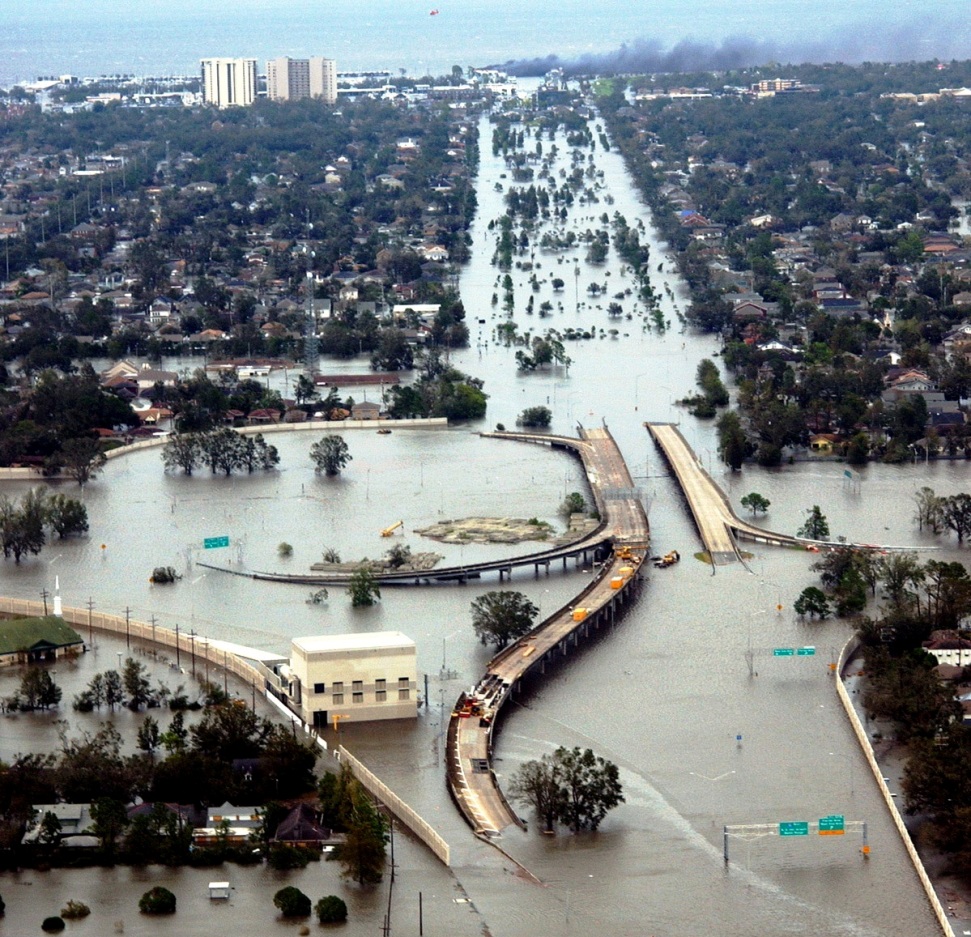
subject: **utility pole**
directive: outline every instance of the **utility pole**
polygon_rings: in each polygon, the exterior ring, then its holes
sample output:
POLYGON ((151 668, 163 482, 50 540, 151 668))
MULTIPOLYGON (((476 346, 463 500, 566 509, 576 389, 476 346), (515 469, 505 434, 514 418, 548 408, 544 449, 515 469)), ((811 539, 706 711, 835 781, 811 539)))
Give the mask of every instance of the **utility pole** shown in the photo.
POLYGON ((180 624, 176 623, 175 629, 177 666, 180 668, 180 655, 179 632, 179 625, 180 624))
POLYGON ((157 658, 157 650, 155 644, 156 623, 157 621, 156 616, 153 614, 150 619, 152 630, 152 647, 153 653, 157 658))
POLYGON ((192 673, 193 677, 195 677, 195 658, 194 643, 195 633, 193 628, 190 631, 191 665, 192 673))
POLYGON ((48 605, 47 600, 50 594, 46 588, 43 588, 40 593, 43 602, 44 616, 46 617, 48 614, 48 605))
POLYGON ((87 601, 89 636, 89 643, 93 644, 93 633, 92 614, 94 605, 93 598, 89 597, 87 601))
POLYGON ((126 645, 129 650, 131 646, 130 641, 130 609, 127 605, 125 609, 126 631, 126 645))

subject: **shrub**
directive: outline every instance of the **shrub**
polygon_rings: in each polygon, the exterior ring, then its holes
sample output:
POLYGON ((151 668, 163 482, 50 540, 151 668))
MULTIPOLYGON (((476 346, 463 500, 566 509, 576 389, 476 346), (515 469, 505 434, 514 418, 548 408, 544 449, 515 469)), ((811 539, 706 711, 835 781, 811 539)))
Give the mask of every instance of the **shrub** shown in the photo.
POLYGON ((278 554, 281 558, 287 558, 291 557, 293 553, 293 549, 292 545, 286 542, 281 542, 278 546, 277 550, 278 554))
POLYGON ((171 914, 176 912, 176 896, 169 890, 161 886, 156 886, 145 893, 139 901, 139 910, 146 914, 171 914))
POLYGON ((42 930, 47 933, 56 933, 65 929, 65 921, 59 916, 51 916, 44 919, 41 926, 42 930))
POLYGON ((273 903, 281 912, 284 917, 305 917, 310 915, 312 908, 312 903, 309 897, 294 886, 288 886, 279 890, 274 896, 273 903))
POLYGON ((175 569, 169 565, 165 567, 155 567, 149 581, 153 584, 166 584, 174 582, 181 577, 177 574, 175 569))
POLYGON ((346 921, 347 917, 347 905, 339 896, 331 895, 322 898, 316 903, 315 910, 320 924, 340 923, 346 921))
POLYGON ((73 900, 69 900, 66 906, 61 909, 61 917, 70 920, 79 919, 90 915, 90 908, 82 902, 73 900))
POLYGON ((313 850, 306 847, 281 843, 273 843, 270 847, 268 858, 268 867, 281 871, 305 868, 309 862, 315 859, 319 859, 319 855, 313 850))

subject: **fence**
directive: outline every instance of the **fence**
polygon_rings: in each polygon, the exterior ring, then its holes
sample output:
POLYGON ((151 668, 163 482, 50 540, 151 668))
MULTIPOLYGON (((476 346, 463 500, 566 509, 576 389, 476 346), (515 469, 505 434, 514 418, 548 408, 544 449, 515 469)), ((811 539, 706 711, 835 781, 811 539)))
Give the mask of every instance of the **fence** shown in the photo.
POLYGON ((855 635, 847 641, 841 652, 835 677, 838 695, 858 741, 896 828, 924 889, 932 910, 945 937, 954 937, 954 933, 932 883, 915 848, 895 802, 883 778, 883 772, 876 760, 871 743, 855 709, 842 679, 844 668, 861 646, 859 638, 855 635))
POLYGON ((373 796, 386 806, 398 819, 426 844, 429 848, 447 867, 450 863, 450 848, 443 838, 412 808, 406 804, 383 782, 342 746, 338 746, 337 755, 342 763, 348 764, 353 774, 373 796))

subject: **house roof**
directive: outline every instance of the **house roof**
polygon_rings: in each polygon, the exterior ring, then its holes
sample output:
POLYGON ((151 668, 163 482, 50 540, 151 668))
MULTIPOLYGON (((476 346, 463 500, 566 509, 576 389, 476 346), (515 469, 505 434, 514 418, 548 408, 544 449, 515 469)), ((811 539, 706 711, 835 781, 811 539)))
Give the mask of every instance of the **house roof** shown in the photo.
POLYGON ((415 649, 415 642, 399 631, 388 631, 384 632, 359 633, 332 635, 304 636, 292 639, 292 645, 306 653, 336 651, 351 651, 384 648, 400 648, 415 649))
POLYGON ((330 839, 331 831, 318 823, 315 812, 309 804, 301 803, 296 806, 279 825, 274 838, 279 841, 298 842, 320 842, 330 839))
POLYGON ((83 643, 82 637, 59 617, 48 616, 46 617, 17 619, 0 621, 0 654, 8 654, 27 649, 32 649, 39 646, 56 647, 66 647, 83 643))

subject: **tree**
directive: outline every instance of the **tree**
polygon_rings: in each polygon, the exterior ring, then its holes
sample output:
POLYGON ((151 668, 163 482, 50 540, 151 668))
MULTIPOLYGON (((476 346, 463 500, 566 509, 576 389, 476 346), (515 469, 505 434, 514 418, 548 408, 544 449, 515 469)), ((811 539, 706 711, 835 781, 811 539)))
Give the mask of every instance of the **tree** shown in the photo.
POLYGON ((242 437, 227 426, 201 434, 198 439, 200 458, 209 465, 213 474, 221 470, 225 476, 231 475, 234 470, 244 465, 244 453, 246 445, 242 437))
POLYGON ((722 413, 717 422, 717 427, 719 442, 719 454, 725 464, 735 471, 740 469, 748 452, 748 443, 738 414, 732 410, 722 413))
POLYGON ((380 588, 369 566, 365 565, 359 567, 351 576, 348 591, 352 601, 352 608, 369 607, 375 604, 376 600, 380 599, 380 588))
POLYGON ((91 814, 93 822, 93 833, 100 839, 102 851, 109 854, 113 853, 116 842, 122 834, 127 823, 127 813, 123 803, 112 798, 103 797, 96 800, 91 807, 91 814))
POLYGON ((314 909, 320 924, 327 924, 340 923, 346 920, 348 913, 346 904, 340 897, 333 895, 320 898, 314 907, 314 909))
POLYGON ((501 648, 530 631, 539 609, 522 593, 509 591, 491 591, 479 597, 471 603, 471 608, 474 630, 483 645, 494 644, 497 648, 501 648))
POLYGON ((953 530, 958 538, 958 543, 962 544, 965 537, 971 533, 971 495, 962 492, 955 495, 939 498, 939 513, 940 521, 944 528, 953 530))
POLYGON ((173 914, 176 910, 176 897, 169 889, 157 885, 142 895, 139 901, 139 909, 142 913, 151 915, 164 914, 173 914))
POLYGON ((162 451, 162 458, 165 471, 173 471, 181 468, 185 475, 191 475, 201 459, 201 453, 197 433, 178 433, 169 437, 162 451))
POLYGON ((534 760, 526 762, 515 772, 508 787, 509 795, 512 800, 532 807, 545 826, 546 832, 553 832, 556 820, 563 813, 565 798, 560 782, 558 762, 550 755, 545 755, 538 761, 534 760))
POLYGON ((104 688, 105 702, 109 707, 109 709, 113 711, 116 705, 121 705, 124 701, 124 693, 123 686, 120 674, 115 670, 107 670, 104 675, 104 688))
POLYGON ((28 669, 22 678, 16 697, 18 707, 24 710, 31 711, 38 709, 48 709, 59 704, 62 697, 62 690, 54 682, 48 671, 37 667, 33 667, 28 669))
POLYGON ((81 534, 89 530, 87 508, 81 501, 68 497, 60 492, 49 497, 47 503, 47 519, 48 523, 61 539, 71 535, 81 534))
POLYGON ((312 903, 310 898, 294 886, 286 886, 275 893, 273 903, 280 911, 283 917, 305 917, 310 915, 312 908, 312 903))
POLYGON ((326 435, 318 442, 313 444, 310 451, 311 460, 315 463, 315 470, 318 474, 322 472, 329 476, 336 476, 353 458, 349 453, 348 447, 342 436, 336 435, 326 435))
POLYGON ((768 509, 771 503, 770 501, 758 493, 753 492, 741 498, 741 502, 742 506, 752 511, 753 517, 757 516, 759 512, 765 513, 768 509))
POLYGON ((154 760, 154 756, 161 744, 162 737, 158 722, 151 716, 147 716, 137 731, 137 745, 139 749, 147 753, 152 760, 154 760))
POLYGON ((65 470, 81 487, 94 477, 106 466, 107 458, 96 439, 85 437, 77 437, 66 441, 61 445, 61 456, 65 470))
POLYGON ((29 553, 35 555, 41 551, 46 542, 45 527, 47 520, 46 495, 40 488, 29 490, 17 506, 4 495, 0 495, 0 536, 5 557, 12 555, 18 564, 23 556, 29 553))
POLYGON ((912 496, 916 506, 914 518, 918 523, 920 531, 926 526, 935 534, 939 532, 941 503, 942 499, 935 495, 934 490, 927 486, 923 486, 912 496))
POLYGON ((362 785, 355 780, 348 788, 350 805, 344 842, 336 848, 333 855, 343 866, 342 875, 355 881, 361 886, 377 884, 383 879, 383 871, 386 860, 386 845, 388 841, 387 825, 384 817, 376 808, 362 785))
POLYGON ((546 428, 550 425, 552 417, 552 413, 549 408, 542 406, 528 407, 522 411, 517 419, 517 425, 528 427, 546 428))
POLYGON ((808 615, 812 618, 826 619, 830 613, 829 603, 824 592, 816 587, 811 586, 804 589, 794 604, 794 609, 798 615, 803 616, 808 615))
POLYGON ((609 810, 625 801, 616 765, 594 754, 591 749, 581 750, 577 747, 570 750, 561 747, 553 754, 559 765, 561 784, 565 792, 565 802, 560 815, 561 820, 575 833, 585 829, 596 830, 609 810))
POLYGON ((138 711, 141 707, 150 703, 152 699, 151 687, 150 682, 146 675, 146 666, 132 658, 127 658, 122 671, 122 682, 128 698, 128 706, 134 711, 138 711))
POLYGON ((806 509, 807 519, 797 532, 798 537, 814 540, 827 540, 830 535, 830 530, 826 517, 822 513, 818 505, 813 505, 811 509, 806 509))

